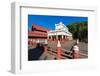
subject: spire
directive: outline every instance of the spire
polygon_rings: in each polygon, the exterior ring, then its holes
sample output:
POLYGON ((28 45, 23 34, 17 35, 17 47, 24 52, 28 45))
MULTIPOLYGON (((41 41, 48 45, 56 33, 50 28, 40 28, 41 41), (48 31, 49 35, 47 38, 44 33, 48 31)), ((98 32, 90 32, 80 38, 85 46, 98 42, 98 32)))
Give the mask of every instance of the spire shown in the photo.
POLYGON ((62 25, 64 23, 62 22, 58 23, 62 25))

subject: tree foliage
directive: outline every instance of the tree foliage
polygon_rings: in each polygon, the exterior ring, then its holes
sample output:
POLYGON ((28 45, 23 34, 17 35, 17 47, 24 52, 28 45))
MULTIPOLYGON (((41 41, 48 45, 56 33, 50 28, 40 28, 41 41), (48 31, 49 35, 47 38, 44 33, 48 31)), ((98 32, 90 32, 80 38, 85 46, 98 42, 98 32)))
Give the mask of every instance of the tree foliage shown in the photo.
POLYGON ((70 32, 73 34, 73 38, 76 39, 78 38, 80 41, 86 41, 88 37, 88 23, 86 22, 77 22, 73 23, 66 26, 68 27, 70 32))

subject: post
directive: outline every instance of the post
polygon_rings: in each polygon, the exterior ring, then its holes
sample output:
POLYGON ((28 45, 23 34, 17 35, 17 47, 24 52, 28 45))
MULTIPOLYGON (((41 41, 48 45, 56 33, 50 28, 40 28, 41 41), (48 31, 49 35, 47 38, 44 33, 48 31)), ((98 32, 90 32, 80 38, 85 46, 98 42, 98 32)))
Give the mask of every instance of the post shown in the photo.
POLYGON ((57 48, 57 59, 61 59, 61 45, 59 40, 58 39, 57 48))
POLYGON ((79 44, 79 39, 78 40, 77 38, 76 43, 79 44))
POLYGON ((73 59, 78 59, 80 56, 78 44, 79 44, 79 41, 77 40, 75 45, 74 46, 72 50, 73 52, 72 54, 73 56, 72 55, 73 59))
POLYGON ((49 35, 49 40, 50 42, 51 38, 49 35))
POLYGON ((39 38, 36 42, 37 44, 40 43, 39 38))
POLYGON ((56 35, 56 40, 58 40, 58 35, 56 35))
POLYGON ((51 38, 51 42, 53 38, 52 39, 52 35, 50 38, 51 38))
POLYGON ((31 38, 31 48, 33 46, 33 42, 31 38))
POLYGON ((65 36, 65 40, 67 40, 67 36, 65 36))
POLYGON ((64 36, 62 34, 62 42, 64 40, 64 36))
POLYGON ((47 40, 49 40, 49 36, 47 36, 47 40))
POLYGON ((44 47, 44 52, 47 56, 48 48, 48 44, 47 40, 45 40, 44 47))

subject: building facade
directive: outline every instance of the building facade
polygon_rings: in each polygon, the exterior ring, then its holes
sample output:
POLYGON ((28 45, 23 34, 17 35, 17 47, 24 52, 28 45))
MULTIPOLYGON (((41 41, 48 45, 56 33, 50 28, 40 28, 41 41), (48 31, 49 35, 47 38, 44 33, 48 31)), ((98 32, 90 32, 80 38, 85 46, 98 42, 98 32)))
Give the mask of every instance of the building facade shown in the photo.
POLYGON ((45 41, 46 40, 48 35, 47 36, 47 31, 48 33, 49 29, 42 27, 38 25, 33 24, 31 30, 28 31, 28 44, 31 45, 33 43, 40 43, 41 41, 41 43, 45 41))
POLYGON ((55 24, 55 30, 52 30, 48 31, 48 39, 51 40, 72 40, 72 33, 70 33, 67 27, 61 22, 57 24, 55 24))
POLYGON ((55 24, 55 30, 50 30, 41 26, 33 24, 31 30, 28 31, 28 44, 31 45, 33 44, 31 43, 44 43, 46 39, 47 40, 53 40, 51 41, 60 40, 60 41, 67 40, 72 40, 72 35, 69 31, 67 27, 61 22, 57 24, 55 24))

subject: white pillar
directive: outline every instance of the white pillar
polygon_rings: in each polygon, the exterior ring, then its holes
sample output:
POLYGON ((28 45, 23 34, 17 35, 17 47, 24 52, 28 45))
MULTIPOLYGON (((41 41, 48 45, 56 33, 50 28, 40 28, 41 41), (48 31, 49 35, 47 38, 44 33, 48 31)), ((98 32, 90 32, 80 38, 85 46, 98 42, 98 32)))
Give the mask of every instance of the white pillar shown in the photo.
POLYGON ((65 39, 67 39, 67 36, 65 36, 65 39))
POLYGON ((50 38, 52 41, 52 36, 50 38))
POLYGON ((58 40, 58 35, 56 35, 56 39, 58 40))
POLYGON ((64 38, 63 34, 62 36, 62 40, 64 38))

